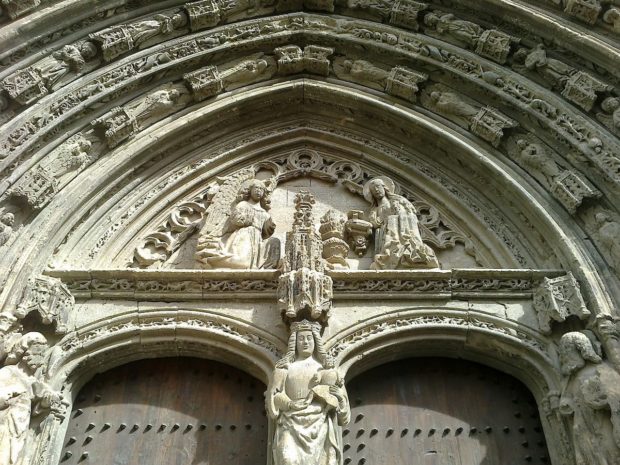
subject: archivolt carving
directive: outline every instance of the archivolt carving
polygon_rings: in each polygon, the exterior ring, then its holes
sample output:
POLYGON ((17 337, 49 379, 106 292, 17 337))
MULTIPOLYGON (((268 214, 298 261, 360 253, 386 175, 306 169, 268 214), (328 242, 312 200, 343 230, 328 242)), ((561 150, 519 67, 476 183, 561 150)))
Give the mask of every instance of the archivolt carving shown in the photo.
POLYGON ((500 339, 509 338, 516 344, 536 353, 544 358, 549 359, 547 342, 538 339, 527 330, 509 326, 505 322, 491 321, 481 315, 449 313, 449 314, 404 316, 397 318, 384 319, 375 323, 365 324, 362 328, 346 334, 343 338, 327 341, 328 353, 335 358, 341 365, 347 357, 356 350, 361 350, 372 339, 388 335, 393 338, 400 332, 408 331, 412 329, 437 327, 450 328, 456 332, 479 331, 488 331, 497 335, 500 339))
MULTIPOLYGON (((437 61, 456 71, 478 79, 497 87, 514 98, 521 100, 533 110, 538 118, 552 118, 549 122, 558 130, 566 132, 569 141, 574 140, 573 145, 587 156, 593 156, 600 159, 599 164, 613 164, 614 155, 604 147, 605 141, 601 140, 602 147, 593 153, 580 148, 579 144, 595 137, 585 128, 579 130, 580 122, 563 121, 567 116, 563 115, 557 120, 560 113, 549 104, 543 104, 544 97, 532 95, 532 91, 524 87, 524 83, 517 83, 507 75, 503 76, 495 70, 481 64, 470 67, 465 61, 448 50, 441 50, 432 44, 410 38, 402 33, 402 40, 397 40, 396 48, 406 52, 413 52, 425 57, 424 61, 437 61)), ((13 152, 17 145, 22 145, 34 135, 54 120, 65 114, 73 106, 83 101, 81 97, 74 93, 77 98, 73 103, 69 103, 72 98, 68 95, 63 98, 63 102, 54 107, 48 107, 49 117, 32 119, 19 129, 11 132, 5 144, 9 152, 13 152)), ((105 74, 94 83, 82 87, 81 95, 86 99, 90 95, 98 94, 123 79, 145 73, 151 74, 152 67, 137 63, 136 66, 124 66, 106 76, 105 74)), ((353 23, 339 25, 335 28, 326 22, 317 21, 316 25, 330 29, 342 36, 357 37, 361 34, 373 42, 375 37, 381 37, 383 33, 375 26, 370 25, 362 30, 353 23), (370 31, 370 36, 366 33, 362 31, 370 31)), ((184 43, 183 47, 191 47, 180 56, 174 52, 179 46, 166 52, 157 52, 156 57, 167 54, 169 59, 157 65, 157 69, 170 68, 175 60, 182 58, 187 63, 187 52, 194 54, 213 47, 205 42, 207 36, 199 43, 195 40, 184 43)), ((254 31, 247 30, 248 35, 255 36, 279 28, 290 29, 294 21, 276 23, 268 26, 259 21, 254 31)), ((240 40, 239 33, 224 39, 228 43, 240 40)), ((308 22, 308 26, 311 31, 315 24, 308 22)), ((578 79, 575 83, 576 88, 581 85, 578 79)), ((247 34, 242 38, 248 38, 247 34)))

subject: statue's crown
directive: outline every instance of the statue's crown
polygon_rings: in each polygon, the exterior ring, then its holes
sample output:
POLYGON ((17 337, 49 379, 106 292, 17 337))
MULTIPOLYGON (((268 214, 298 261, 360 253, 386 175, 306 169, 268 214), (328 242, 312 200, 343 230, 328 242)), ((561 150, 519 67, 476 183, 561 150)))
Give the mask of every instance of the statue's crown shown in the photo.
POLYGON ((321 327, 318 322, 312 322, 308 320, 304 319, 304 320, 296 322, 291 323, 291 332, 304 331, 302 330, 311 331, 314 329, 318 329, 319 331, 321 327))

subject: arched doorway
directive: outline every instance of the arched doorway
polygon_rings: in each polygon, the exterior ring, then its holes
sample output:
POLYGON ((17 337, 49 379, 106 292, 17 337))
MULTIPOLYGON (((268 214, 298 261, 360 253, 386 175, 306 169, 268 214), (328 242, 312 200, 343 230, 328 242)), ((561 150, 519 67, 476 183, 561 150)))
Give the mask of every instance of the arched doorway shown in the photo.
POLYGON ((467 361, 438 358, 412 358, 382 365, 363 373, 350 381, 348 387, 352 410, 352 419, 348 428, 343 431, 345 464, 358 465, 368 464, 419 465, 493 465, 544 464, 549 463, 547 448, 539 420, 537 406, 531 394, 524 385, 515 379, 496 370, 467 361))
POLYGON ((165 358, 138 361, 121 366, 96 376, 81 389, 75 401, 62 451, 60 464, 93 463, 104 465, 142 464, 181 465, 218 464, 231 463, 246 465, 266 462, 267 421, 264 412, 263 394, 265 387, 261 382, 239 370, 224 364, 196 358, 165 358))

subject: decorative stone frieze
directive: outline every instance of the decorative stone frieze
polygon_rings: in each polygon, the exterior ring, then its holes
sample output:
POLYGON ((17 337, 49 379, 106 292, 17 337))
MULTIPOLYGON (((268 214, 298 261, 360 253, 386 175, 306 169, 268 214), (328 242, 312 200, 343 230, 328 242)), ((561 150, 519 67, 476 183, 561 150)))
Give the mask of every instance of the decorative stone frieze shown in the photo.
POLYGON ((44 324, 50 324, 55 323, 55 327, 56 333, 63 334, 68 330, 67 324, 75 302, 74 297, 64 283, 55 278, 47 276, 39 276, 29 280, 28 284, 24 291, 22 299, 17 308, 15 314, 22 318, 31 312, 35 311, 40 315, 41 319, 44 324))
POLYGON ((590 316, 590 312, 586 307, 582 297, 578 283, 570 271, 567 275, 551 279, 545 277, 534 293, 534 307, 538 314, 539 325, 542 332, 546 334, 550 334, 552 329, 551 326, 551 321, 561 322, 565 321, 569 316, 575 316, 582 320, 586 319, 590 316))

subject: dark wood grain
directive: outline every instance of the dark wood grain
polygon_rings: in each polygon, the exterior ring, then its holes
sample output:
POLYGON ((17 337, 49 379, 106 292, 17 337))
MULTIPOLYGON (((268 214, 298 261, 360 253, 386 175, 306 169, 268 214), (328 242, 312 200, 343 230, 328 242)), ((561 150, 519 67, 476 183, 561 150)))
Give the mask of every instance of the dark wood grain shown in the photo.
POLYGON ((267 420, 264 411, 263 393, 266 387, 259 381, 233 367, 207 360, 188 358, 165 358, 139 361, 116 368, 93 378, 79 393, 73 409, 60 464, 66 465, 95 463, 99 465, 169 465, 228 464, 253 465, 266 463, 267 420))
POLYGON ((537 407, 531 393, 514 378, 489 368, 461 360, 417 358, 395 362, 381 366, 359 375, 347 384, 352 407, 352 421, 344 431, 345 465, 512 465, 549 463, 545 440, 541 429, 537 407))

